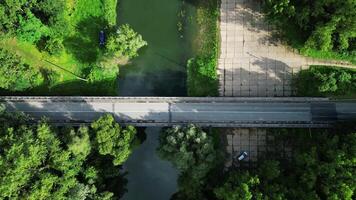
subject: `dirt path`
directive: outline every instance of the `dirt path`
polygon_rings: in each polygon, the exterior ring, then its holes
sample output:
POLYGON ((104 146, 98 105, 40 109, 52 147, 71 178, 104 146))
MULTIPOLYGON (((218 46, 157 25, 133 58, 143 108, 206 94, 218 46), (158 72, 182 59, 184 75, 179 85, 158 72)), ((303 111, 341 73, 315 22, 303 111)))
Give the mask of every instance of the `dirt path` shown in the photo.
POLYGON ((290 48, 285 46, 280 42, 272 37, 272 28, 264 21, 264 17, 261 13, 261 7, 257 0, 222 0, 221 7, 221 21, 220 25, 221 35, 221 52, 218 65, 218 69, 220 85, 219 91, 221 96, 289 96, 293 94, 291 86, 291 81, 294 74, 310 65, 329 65, 347 67, 356 67, 345 63, 340 63, 332 61, 326 61, 307 58, 296 53, 290 48))

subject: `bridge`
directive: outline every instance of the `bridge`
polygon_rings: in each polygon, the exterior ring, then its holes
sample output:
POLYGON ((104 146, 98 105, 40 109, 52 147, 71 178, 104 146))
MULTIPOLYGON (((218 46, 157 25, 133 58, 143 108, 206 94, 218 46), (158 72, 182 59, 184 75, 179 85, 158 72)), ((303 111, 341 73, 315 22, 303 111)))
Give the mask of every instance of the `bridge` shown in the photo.
POLYGON ((311 128, 328 127, 336 122, 356 119, 356 101, 333 101, 326 98, 290 97, 283 98, 237 97, 58 97, 44 97, 36 96, 32 97, 24 96, 4 96, 0 98, 0 103, 5 105, 8 112, 14 112, 21 111, 31 116, 36 120, 46 116, 51 123, 62 125, 65 124, 76 124, 89 123, 106 113, 113 114, 118 122, 124 125, 147 126, 167 126, 192 123, 206 127, 307 127, 311 128))

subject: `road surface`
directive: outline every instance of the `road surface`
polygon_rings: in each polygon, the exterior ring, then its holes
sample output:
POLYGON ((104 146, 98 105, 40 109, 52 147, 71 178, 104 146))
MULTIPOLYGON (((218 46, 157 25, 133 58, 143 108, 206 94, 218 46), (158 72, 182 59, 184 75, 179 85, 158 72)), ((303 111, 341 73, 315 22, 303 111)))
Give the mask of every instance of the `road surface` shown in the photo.
POLYGON ((182 98, 179 100, 172 100, 172 98, 135 98, 131 99, 119 98, 106 99, 81 97, 81 99, 63 98, 59 100, 54 97, 46 99, 29 99, 25 97, 16 100, 3 97, 0 99, 6 107, 9 112, 21 111, 28 114, 36 119, 44 117, 49 118, 51 122, 58 123, 89 123, 94 120, 107 113, 113 114, 118 122, 125 124, 132 124, 138 126, 168 126, 176 124, 181 124, 194 123, 202 126, 223 127, 321 127, 328 126, 338 120, 347 120, 356 119, 356 101, 352 102, 334 102, 323 99, 313 99, 306 101, 294 98, 282 98, 271 100, 264 98, 256 98, 252 100, 248 98, 210 98, 182 98))

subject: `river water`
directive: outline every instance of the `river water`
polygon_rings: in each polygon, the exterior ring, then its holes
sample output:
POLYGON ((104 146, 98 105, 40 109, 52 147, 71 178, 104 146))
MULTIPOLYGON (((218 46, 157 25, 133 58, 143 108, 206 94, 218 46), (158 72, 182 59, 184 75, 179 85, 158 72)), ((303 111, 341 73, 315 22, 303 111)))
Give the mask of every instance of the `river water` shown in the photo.
MULTIPOLYGON (((195 28, 193 21, 195 11, 193 6, 182 3, 182 0, 119 0, 118 11, 118 18, 119 24, 127 23, 136 31, 142 35, 144 39, 148 42, 148 46, 139 51, 139 56, 128 65, 121 67, 118 84, 119 84, 119 96, 186 96, 186 63, 188 59, 194 56, 193 49, 193 39, 195 28), (184 21, 181 19, 185 19, 183 25, 183 31, 179 30, 179 23, 184 21)), ((172 194, 176 192, 177 188, 177 184, 178 172, 169 162, 161 160, 156 153, 158 145, 158 139, 161 129, 157 128, 146 128, 146 140, 134 151, 123 167, 128 171, 127 177, 128 181, 127 186, 128 192, 124 195, 123 199, 128 200, 168 200, 172 194)))

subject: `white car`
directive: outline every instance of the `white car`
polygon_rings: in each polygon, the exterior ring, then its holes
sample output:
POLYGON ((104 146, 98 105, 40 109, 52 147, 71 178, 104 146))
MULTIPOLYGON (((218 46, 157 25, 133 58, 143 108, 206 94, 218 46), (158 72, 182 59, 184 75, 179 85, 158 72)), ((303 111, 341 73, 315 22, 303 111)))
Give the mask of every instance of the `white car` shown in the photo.
POLYGON ((249 154, 245 151, 242 152, 238 155, 237 160, 240 161, 244 160, 248 155, 249 154))

